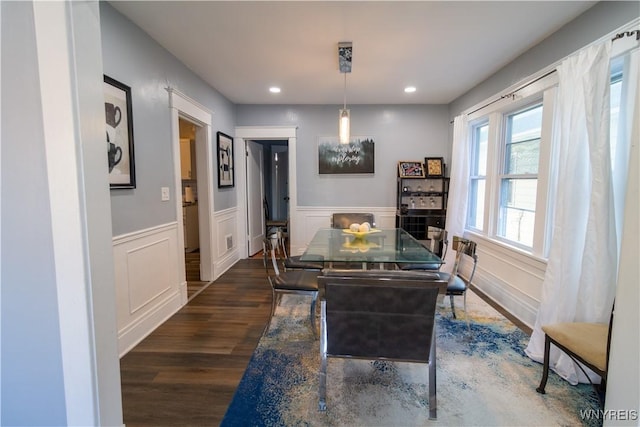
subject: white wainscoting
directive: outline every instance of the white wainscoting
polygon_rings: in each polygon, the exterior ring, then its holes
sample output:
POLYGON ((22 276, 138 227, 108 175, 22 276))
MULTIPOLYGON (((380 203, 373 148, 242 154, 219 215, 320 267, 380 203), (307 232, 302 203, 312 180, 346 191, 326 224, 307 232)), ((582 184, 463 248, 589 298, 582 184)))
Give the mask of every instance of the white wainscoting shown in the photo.
POLYGON ((239 211, 236 207, 219 211, 214 213, 214 217, 215 243, 214 241, 215 248, 213 252, 214 260, 214 280, 219 277, 236 263, 240 258, 241 249, 245 248, 243 253, 246 253, 246 242, 238 235, 238 219, 239 211))
MULTIPOLYGON (((186 300, 186 282, 182 281, 178 269, 178 240, 177 223, 171 223, 113 238, 116 287, 119 352, 121 357, 178 310, 186 300)), ((491 298, 527 325, 533 326, 539 304, 546 265, 543 261, 479 236, 468 236, 478 243, 477 251, 479 259, 474 284, 491 298)), ((291 247, 293 254, 302 254, 318 229, 330 227, 332 212, 372 212, 375 216, 377 226, 381 228, 395 228, 395 207, 298 207, 293 224, 291 247)), ((216 279, 234 265, 246 251, 246 243, 240 235, 237 207, 214 213, 215 248, 213 252, 214 274, 216 279)))
POLYGON ((221 276, 226 271, 241 259, 240 253, 246 253, 246 232, 243 239, 239 234, 238 225, 238 207, 218 211, 213 213, 213 227, 216 239, 214 243, 215 247, 213 252, 214 260, 214 280, 221 276))
MULTIPOLYGON (((178 250, 178 228, 176 222, 167 224, 119 236, 113 237, 113 242, 118 334, 118 349, 120 357, 124 355, 166 320, 178 311, 187 302, 187 286, 184 273, 179 271, 179 257, 184 255, 182 250, 178 250)), ((237 214, 237 207, 213 213, 215 245, 213 253, 214 280, 218 278, 240 259, 237 214), (232 245, 227 247, 227 241, 232 245)))
POLYGON ((177 242, 177 222, 159 226, 124 235, 114 237, 113 242, 116 297, 118 340, 120 358, 178 310, 183 304, 182 292, 186 295, 186 282, 181 283, 178 267, 178 258, 179 254, 177 242))
POLYGON ((467 235, 477 243, 478 266, 473 281, 475 286, 513 315, 530 327, 534 325, 541 297, 542 288, 546 267, 546 262, 506 246, 477 235, 467 235))

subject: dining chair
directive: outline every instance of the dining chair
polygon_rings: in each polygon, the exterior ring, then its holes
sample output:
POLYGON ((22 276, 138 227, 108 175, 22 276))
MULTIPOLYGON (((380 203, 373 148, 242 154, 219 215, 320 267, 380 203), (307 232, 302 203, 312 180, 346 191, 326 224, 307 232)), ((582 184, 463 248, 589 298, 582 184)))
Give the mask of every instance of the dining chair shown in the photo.
POLYGON ((280 271, 276 254, 277 246, 277 241, 266 238, 263 241, 263 261, 267 275, 267 277, 272 289, 272 303, 271 314, 268 325, 266 325, 265 332, 269 330, 270 323, 283 294, 292 294, 307 295, 312 297, 310 309, 310 318, 311 328, 315 337, 317 337, 316 318, 315 319, 317 296, 318 298, 318 284, 317 279, 319 271, 298 270, 284 271, 280 271))
POLYGON ((368 213, 353 212, 349 213, 332 213, 331 228, 348 229, 350 225, 354 223, 361 224, 368 221, 372 228, 375 228, 375 218, 373 213, 368 213))
POLYGON ((265 222, 265 236, 269 235, 273 231, 279 230, 283 232, 288 232, 288 219, 282 220, 277 220, 271 219, 270 210, 268 202, 265 197, 263 200, 263 206, 265 222))
MULTIPOLYGON (((448 248, 447 230, 436 228, 434 227, 429 241, 429 245, 425 244, 428 242, 420 242, 430 251, 434 252, 436 245, 438 248, 443 247, 442 252, 441 259, 445 259, 448 248)), ((415 270, 438 271, 442 265, 441 263, 414 263, 406 264, 402 263, 397 265, 400 270, 415 270)))
POLYGON ((327 410, 327 366, 329 358, 355 358, 428 364, 428 406, 430 419, 437 419, 436 370, 436 308, 438 295, 444 292, 447 283, 436 273, 421 271, 377 270, 339 270, 325 269, 318 279, 324 291, 321 302, 320 341, 319 398, 318 408, 321 412, 327 410))
POLYGON ((470 240, 457 236, 453 236, 452 249, 457 252, 453 268, 451 273, 442 272, 438 272, 442 279, 448 281, 446 295, 450 297, 450 302, 453 318, 457 318, 455 311, 454 296, 458 296, 462 295, 464 300, 464 308, 467 328, 470 332, 470 324, 466 306, 466 292, 472 282, 477 265, 478 258, 476 254, 476 243, 470 240), (470 259, 472 263, 470 272, 465 268, 460 268, 462 263, 465 259, 470 259))
POLYGON ((300 256, 290 256, 286 248, 286 241, 287 233, 279 229, 273 232, 267 237, 271 240, 276 242, 277 251, 280 255, 280 257, 284 271, 293 270, 304 270, 319 271, 324 268, 324 261, 321 255, 317 255, 317 261, 302 261, 300 256))

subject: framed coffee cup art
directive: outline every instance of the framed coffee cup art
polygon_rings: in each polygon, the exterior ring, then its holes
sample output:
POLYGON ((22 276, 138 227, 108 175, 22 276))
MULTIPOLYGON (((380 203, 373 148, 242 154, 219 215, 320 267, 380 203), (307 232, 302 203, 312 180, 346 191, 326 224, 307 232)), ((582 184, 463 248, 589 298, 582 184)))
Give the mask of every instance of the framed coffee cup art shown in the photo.
POLYGON ((105 75, 104 80, 105 135, 107 147, 107 160, 109 175, 110 189, 128 189, 135 188, 135 173, 133 127, 131 92, 130 87, 105 75))

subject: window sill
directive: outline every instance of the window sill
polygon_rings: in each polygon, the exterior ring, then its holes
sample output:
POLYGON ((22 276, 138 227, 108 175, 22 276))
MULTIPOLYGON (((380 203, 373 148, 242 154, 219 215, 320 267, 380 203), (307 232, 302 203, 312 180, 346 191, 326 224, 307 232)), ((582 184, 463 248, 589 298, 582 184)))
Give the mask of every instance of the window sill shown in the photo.
POLYGON ((471 230, 466 229, 464 233, 465 236, 479 243, 480 248, 484 247, 491 252, 498 253, 505 257, 512 258, 518 261, 526 264, 543 271, 545 270, 549 259, 537 256, 527 251, 497 239, 487 237, 487 236, 471 230))

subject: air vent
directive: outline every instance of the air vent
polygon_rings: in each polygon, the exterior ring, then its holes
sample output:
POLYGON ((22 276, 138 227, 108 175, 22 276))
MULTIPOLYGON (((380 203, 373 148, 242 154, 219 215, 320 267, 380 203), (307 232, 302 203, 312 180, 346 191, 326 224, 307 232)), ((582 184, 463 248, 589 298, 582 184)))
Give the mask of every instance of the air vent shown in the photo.
POLYGON ((226 249, 228 250, 232 248, 233 246, 233 237, 230 233, 229 235, 225 236, 226 240, 226 249))

